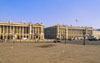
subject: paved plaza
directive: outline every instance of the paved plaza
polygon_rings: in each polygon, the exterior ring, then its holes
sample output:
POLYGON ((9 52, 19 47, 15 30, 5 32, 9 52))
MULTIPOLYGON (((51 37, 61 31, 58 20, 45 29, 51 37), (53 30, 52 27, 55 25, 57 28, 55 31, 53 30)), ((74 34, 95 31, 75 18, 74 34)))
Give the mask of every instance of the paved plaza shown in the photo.
POLYGON ((2 43, 1 41, 0 45, 0 63, 100 63, 100 41, 94 41, 88 42, 88 40, 85 46, 83 44, 82 46, 82 41, 67 41, 66 45, 65 43, 64 45, 64 41, 61 43, 46 42, 38 43, 27 42, 25 43, 26 42, 20 43, 21 42, 17 43, 19 42, 12 43, 14 42, 9 43, 5 42, 7 43, 2 43))

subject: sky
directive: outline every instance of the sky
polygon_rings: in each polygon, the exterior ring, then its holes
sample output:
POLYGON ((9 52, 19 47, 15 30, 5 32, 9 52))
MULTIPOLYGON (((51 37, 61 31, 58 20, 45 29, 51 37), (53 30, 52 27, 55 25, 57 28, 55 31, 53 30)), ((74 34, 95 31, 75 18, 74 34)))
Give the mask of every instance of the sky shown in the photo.
POLYGON ((100 28, 100 0, 0 0, 0 21, 4 21, 21 22, 25 22, 30 23, 28 22, 37 23, 43 23, 45 27, 46 27, 58 24, 64 25, 81 26, 87 26, 96 28, 100 28), (77 22, 76 20, 77 18, 77 22))

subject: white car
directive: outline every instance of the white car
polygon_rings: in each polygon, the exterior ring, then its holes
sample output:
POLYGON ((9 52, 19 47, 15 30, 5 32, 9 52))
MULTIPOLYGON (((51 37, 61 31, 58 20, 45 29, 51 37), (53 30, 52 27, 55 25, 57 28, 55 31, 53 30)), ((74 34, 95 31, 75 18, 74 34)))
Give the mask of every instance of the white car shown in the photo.
POLYGON ((27 38, 22 38, 22 40, 27 40, 27 38))

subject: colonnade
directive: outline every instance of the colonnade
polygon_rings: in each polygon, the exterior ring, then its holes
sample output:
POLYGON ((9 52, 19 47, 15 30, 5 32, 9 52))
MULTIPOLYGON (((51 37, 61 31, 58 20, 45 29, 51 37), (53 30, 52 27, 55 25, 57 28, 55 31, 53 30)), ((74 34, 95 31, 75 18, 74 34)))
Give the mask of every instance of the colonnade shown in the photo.
POLYGON ((21 26, 20 24, 20 26, 6 25, 0 25, 0 39, 22 39, 23 38, 34 39, 38 38, 39 39, 44 39, 44 35, 43 37, 44 33, 44 32, 43 29, 44 31, 43 26, 21 26), (42 34, 43 32, 43 35, 40 34, 42 34))

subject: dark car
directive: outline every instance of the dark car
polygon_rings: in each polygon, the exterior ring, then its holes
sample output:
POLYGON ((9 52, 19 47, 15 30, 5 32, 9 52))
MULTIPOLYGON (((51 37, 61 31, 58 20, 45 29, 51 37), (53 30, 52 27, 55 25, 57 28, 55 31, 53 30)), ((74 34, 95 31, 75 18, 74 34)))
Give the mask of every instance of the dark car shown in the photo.
POLYGON ((54 42, 56 43, 57 42, 61 42, 61 39, 55 39, 54 42))

